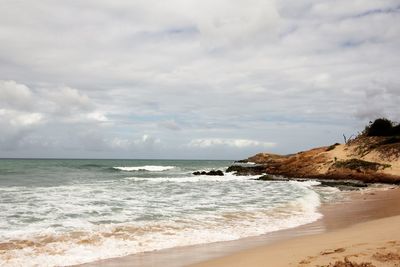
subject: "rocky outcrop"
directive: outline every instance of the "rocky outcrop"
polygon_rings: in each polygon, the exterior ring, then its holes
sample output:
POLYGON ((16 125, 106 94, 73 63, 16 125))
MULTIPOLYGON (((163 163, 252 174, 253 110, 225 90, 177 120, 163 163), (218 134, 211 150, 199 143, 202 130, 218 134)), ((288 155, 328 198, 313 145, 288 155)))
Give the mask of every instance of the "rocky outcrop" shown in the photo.
POLYGON ((276 154, 263 153, 259 153, 245 160, 242 160, 242 162, 252 162, 258 164, 264 164, 270 162, 271 162, 284 158, 285 156, 278 155, 276 154))
POLYGON ((200 175, 217 176, 224 176, 224 175, 223 171, 219 170, 212 170, 208 172, 204 171, 199 172, 201 171, 199 171, 193 172, 193 175, 200 175))
POLYGON ((265 174, 290 178, 298 178, 332 180, 358 180, 368 183, 372 183, 376 182, 400 184, 400 137, 396 136, 364 136, 362 135, 351 141, 346 144, 336 144, 329 146, 316 148, 290 155, 280 155, 264 153, 260 153, 245 160, 242 162, 253 162, 258 164, 253 167, 249 166, 231 166, 227 171, 234 171, 240 175, 257 175, 265 174))
POLYGON ((263 165, 247 166, 235 165, 234 165, 227 168, 226 172, 234 172, 238 175, 257 175, 261 174, 265 172, 265 166, 263 165))

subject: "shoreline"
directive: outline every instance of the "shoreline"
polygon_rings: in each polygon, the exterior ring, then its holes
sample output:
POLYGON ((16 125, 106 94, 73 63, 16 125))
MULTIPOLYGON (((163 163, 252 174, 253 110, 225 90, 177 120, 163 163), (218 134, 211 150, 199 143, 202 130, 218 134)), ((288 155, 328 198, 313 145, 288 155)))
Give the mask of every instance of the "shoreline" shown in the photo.
POLYGON ((282 230, 258 236, 245 238, 232 241, 218 242, 191 246, 179 247, 130 255, 118 258, 107 259, 79 265, 83 267, 100 266, 106 267, 111 266, 141 266, 145 267, 150 266, 155 267, 160 266, 165 267, 186 266, 190 265, 197 266, 220 266, 214 265, 215 261, 225 260, 245 252, 259 249, 260 247, 271 246, 306 236, 307 237, 322 235, 341 229, 345 229, 355 224, 397 215, 400 215, 400 189, 396 187, 395 189, 382 190, 376 189, 370 189, 363 191, 348 192, 350 199, 343 202, 328 204, 323 204, 320 208, 323 217, 315 222, 289 229, 282 230))
POLYGON ((236 266, 272 266, 277 267, 294 266, 305 267, 309 266, 340 267, 355 266, 366 267, 387 266, 394 267, 399 266, 400 258, 400 233, 397 228, 400 223, 400 215, 359 223, 346 228, 317 235, 306 236, 292 239, 274 244, 243 251, 224 257, 192 265, 190 267, 213 267, 236 266))
POLYGON ((314 266, 366 266, 370 267, 377 266, 397 266, 400 262, 400 232, 397 227, 400 223, 400 188, 387 191, 372 191, 353 196, 351 205, 344 203, 337 205, 326 205, 323 209, 324 216, 321 220, 327 228, 325 232, 312 235, 307 235, 279 241, 274 243, 240 251, 226 256, 190 265, 192 267, 252 266, 297 266, 301 267, 314 266), (365 263, 370 265, 344 265, 347 261, 357 264, 365 263))

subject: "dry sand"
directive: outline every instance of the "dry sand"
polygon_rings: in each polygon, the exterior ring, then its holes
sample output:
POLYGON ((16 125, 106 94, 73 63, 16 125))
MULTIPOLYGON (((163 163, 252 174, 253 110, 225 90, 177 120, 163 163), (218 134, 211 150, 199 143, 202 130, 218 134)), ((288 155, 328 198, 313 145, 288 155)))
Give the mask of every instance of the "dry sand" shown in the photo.
POLYGON ((341 228, 352 221, 364 220, 361 215, 366 213, 356 205, 362 205, 366 210, 371 209, 378 218, 399 213, 400 203, 400 191, 396 189, 383 194, 383 199, 381 193, 368 193, 356 196, 355 205, 346 210, 346 204, 333 207, 327 207, 325 220, 331 224, 327 226, 328 232, 320 234, 299 237, 243 251, 224 257, 193 265, 191 267, 256 266, 268 266, 272 267, 289 266, 296 266, 300 267, 313 266, 346 267, 373 267, 400 266, 400 215, 360 223, 341 228), (343 218, 343 212, 348 214, 348 221, 341 219, 339 226, 335 222, 335 213, 343 218), (376 205, 381 207, 376 209, 376 205))
MULTIPOLYGON (((297 238, 271 245, 241 252, 225 257, 198 264, 193 266, 214 267, 231 266, 269 266, 273 267, 286 266, 335 266, 334 263, 338 261, 344 262, 347 260, 357 264, 368 263, 373 264, 364 266, 400 266, 400 216, 395 216, 354 225, 344 229, 322 234, 297 238)), ((336 266, 348 266, 339 264, 336 266)))
MULTIPOLYGON (((379 171, 379 172, 388 174, 393 175, 400 175, 400 161, 397 157, 387 158, 382 159, 382 154, 377 151, 373 150, 367 154, 360 159, 371 162, 375 162, 383 164, 388 164, 391 166, 384 169, 379 171)), ((357 145, 346 145, 340 144, 342 145, 338 145, 333 149, 324 153, 327 159, 327 162, 331 162, 337 160, 349 160, 353 158, 358 158, 360 157, 357 152, 357 145)), ((321 164, 318 171, 322 174, 327 172, 331 164, 321 164)))

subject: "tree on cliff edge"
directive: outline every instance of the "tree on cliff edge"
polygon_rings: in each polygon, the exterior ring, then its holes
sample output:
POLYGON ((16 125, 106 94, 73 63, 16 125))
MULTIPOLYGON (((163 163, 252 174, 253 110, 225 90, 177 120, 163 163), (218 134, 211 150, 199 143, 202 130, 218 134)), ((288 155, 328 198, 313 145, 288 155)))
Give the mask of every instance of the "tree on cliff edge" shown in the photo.
POLYGON ((375 122, 369 122, 371 123, 367 126, 366 126, 363 132, 366 136, 387 136, 400 135, 400 124, 396 124, 390 120, 385 118, 379 118, 374 121, 375 122))

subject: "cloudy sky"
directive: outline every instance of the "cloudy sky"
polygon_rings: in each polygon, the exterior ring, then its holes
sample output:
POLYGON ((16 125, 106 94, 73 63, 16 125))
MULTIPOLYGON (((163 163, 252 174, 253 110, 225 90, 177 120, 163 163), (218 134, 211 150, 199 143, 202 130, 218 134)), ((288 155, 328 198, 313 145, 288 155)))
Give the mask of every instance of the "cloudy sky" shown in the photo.
POLYGON ((291 153, 313 147, 343 141, 342 135, 356 134, 370 120, 382 115, 400 121, 400 2, 396 0, 245 0, 81 0, 57 1, 49 0, 29 1, 1 0, 0 6, 0 157, 152 158, 213 158, 240 159, 261 151, 291 153))

